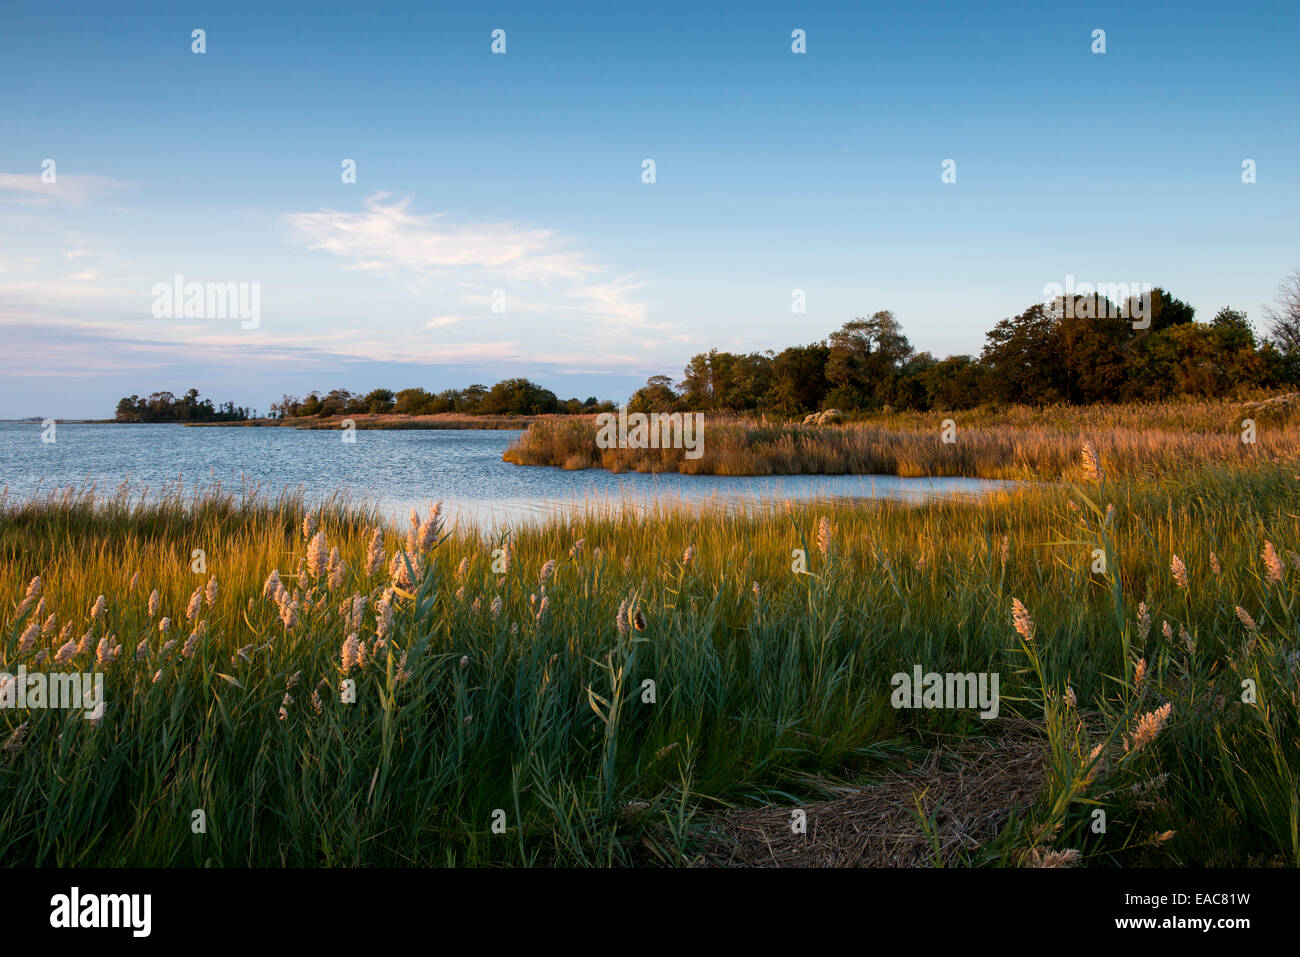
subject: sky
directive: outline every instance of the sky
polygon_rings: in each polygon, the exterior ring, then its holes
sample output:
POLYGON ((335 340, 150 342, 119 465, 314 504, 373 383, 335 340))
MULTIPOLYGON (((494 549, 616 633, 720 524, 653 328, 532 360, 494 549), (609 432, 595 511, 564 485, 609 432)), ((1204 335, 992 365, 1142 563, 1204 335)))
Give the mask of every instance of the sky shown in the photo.
POLYGON ((650 375, 680 376, 689 356, 713 348, 752 353, 820 340, 850 319, 890 308, 915 348, 941 355, 978 352, 993 324, 1041 300, 1046 283, 1119 282, 1159 284, 1210 318, 1223 305, 1242 309, 1259 325, 1281 279, 1300 265, 1300 80, 1293 53, 1300 3, 1259 3, 628 3, 4 2, 0 30, 0 417, 110 417, 120 396, 189 389, 264 411, 284 393, 422 386, 432 391, 524 375, 565 397, 624 399, 650 375), (161 308, 160 284, 234 284, 258 298, 257 320, 161 308), (493 31, 504 30, 504 53, 493 52, 493 31))

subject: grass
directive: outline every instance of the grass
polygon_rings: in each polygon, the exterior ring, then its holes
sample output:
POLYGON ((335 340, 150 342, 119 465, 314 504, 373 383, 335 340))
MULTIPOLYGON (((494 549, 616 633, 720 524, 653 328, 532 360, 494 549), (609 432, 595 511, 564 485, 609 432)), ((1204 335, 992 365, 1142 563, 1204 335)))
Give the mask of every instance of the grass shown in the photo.
POLYGON ((414 530, 383 526, 375 511, 339 499, 311 509, 297 497, 194 490, 98 502, 74 492, 0 509, 0 669, 104 671, 108 704, 100 722, 74 711, 0 709, 0 852, 8 862, 41 865, 682 865, 706 853, 718 814, 768 804, 789 808, 904 771, 940 739, 980 740, 996 730, 969 711, 892 708, 890 675, 922 670, 1000 673, 1001 716, 1040 727, 1047 752, 1043 786, 1024 809, 956 863, 998 866, 1076 858, 1088 864, 1221 865, 1300 864, 1300 646, 1297 461, 1207 462, 1151 478, 1117 471, 1102 453, 1102 480, 1007 490, 982 501, 823 503, 755 511, 580 512, 491 542, 423 515, 414 530), (366 570, 373 528, 385 548, 377 569, 366 570), (274 569, 287 589, 280 601, 263 593, 274 569), (1176 554, 1189 572, 1185 589, 1170 569, 1176 554), (1106 811, 1106 833, 1094 833, 1095 809, 1106 811), (343 568, 320 570, 335 547, 343 568), (204 811, 206 832, 193 833, 194 811, 204 811), (355 703, 341 701, 347 679, 355 682, 355 703), (71 663, 51 664, 70 641, 71 663), (1013 600, 1029 615, 1013 627, 1013 600), (1269 571, 1266 542, 1282 564, 1269 571))
POLYGON ((825 474, 883 474, 903 476, 965 476, 994 479, 1076 479, 1080 438, 1092 442, 1115 475, 1153 474, 1211 464, 1252 464, 1276 460, 1290 453, 1300 441, 1300 403, 1183 402, 1113 406, 987 408, 967 412, 893 413, 864 417, 844 425, 820 426, 706 414, 702 456, 689 460, 682 449, 598 448, 596 417, 534 421, 504 455, 513 464, 557 466, 567 469, 603 468, 616 472, 630 471, 730 475, 825 474), (1243 441, 1244 419, 1255 421, 1253 441, 1243 441))

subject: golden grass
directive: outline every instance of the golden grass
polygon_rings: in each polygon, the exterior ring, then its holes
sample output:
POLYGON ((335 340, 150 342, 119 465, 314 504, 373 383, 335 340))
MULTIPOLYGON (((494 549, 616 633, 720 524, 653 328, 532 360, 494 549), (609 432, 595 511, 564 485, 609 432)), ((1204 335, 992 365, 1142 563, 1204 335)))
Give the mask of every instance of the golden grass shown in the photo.
POLYGON ((903 413, 826 426, 766 422, 749 418, 706 415, 702 457, 689 460, 681 449, 597 448, 595 417, 537 421, 503 454, 506 461, 521 465, 558 465, 570 470, 586 467, 625 471, 752 476, 787 474, 882 474, 909 477, 967 476, 994 479, 1066 479, 1084 477, 1080 452, 1084 441, 1094 447, 1112 476, 1150 474, 1214 464, 1249 467, 1278 461, 1300 446, 1300 414, 1294 404, 1259 405, 1225 401, 1082 407, 1016 408, 958 413, 903 413), (1245 419, 1254 419, 1254 432, 1248 434, 1245 419))

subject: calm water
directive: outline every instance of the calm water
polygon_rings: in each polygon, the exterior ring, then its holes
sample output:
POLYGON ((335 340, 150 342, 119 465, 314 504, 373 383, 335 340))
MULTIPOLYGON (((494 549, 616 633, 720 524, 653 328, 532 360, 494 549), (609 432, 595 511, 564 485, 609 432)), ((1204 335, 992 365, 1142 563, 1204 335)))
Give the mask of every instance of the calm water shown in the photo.
POLYGON ((567 472, 557 468, 519 467, 502 462, 501 455, 518 431, 357 431, 355 444, 343 443, 338 431, 303 431, 284 428, 190 428, 174 425, 123 425, 59 424, 54 444, 42 443, 40 424, 0 422, 0 484, 11 501, 65 487, 93 485, 99 494, 110 495, 127 479, 133 489, 220 484, 227 489, 259 484, 272 494, 286 488, 302 489, 312 501, 340 490, 373 502, 396 517, 441 499, 455 517, 484 525, 550 515, 578 504, 591 507, 629 503, 639 506, 658 500, 749 505, 775 500, 827 497, 879 497, 915 499, 931 495, 977 494, 1003 484, 971 478, 909 479, 877 476, 831 476, 729 477, 631 473, 616 475, 601 471, 567 472))

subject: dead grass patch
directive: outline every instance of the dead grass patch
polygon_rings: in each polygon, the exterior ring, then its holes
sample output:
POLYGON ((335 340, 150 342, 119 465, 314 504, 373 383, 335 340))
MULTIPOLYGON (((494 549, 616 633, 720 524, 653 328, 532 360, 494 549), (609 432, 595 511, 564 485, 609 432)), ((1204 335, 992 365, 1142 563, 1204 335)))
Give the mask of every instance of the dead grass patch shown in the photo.
POLYGON ((939 858, 945 866, 960 863, 962 857, 980 848, 999 832, 1016 806, 1026 813, 1040 793, 1043 784, 1046 740, 1040 725, 1016 719, 996 737, 943 740, 923 762, 906 772, 894 772, 877 784, 861 787, 841 798, 806 805, 806 834, 792 833, 790 807, 727 810, 714 818, 705 861, 715 867, 932 867, 936 852, 913 812, 934 818, 939 858))

